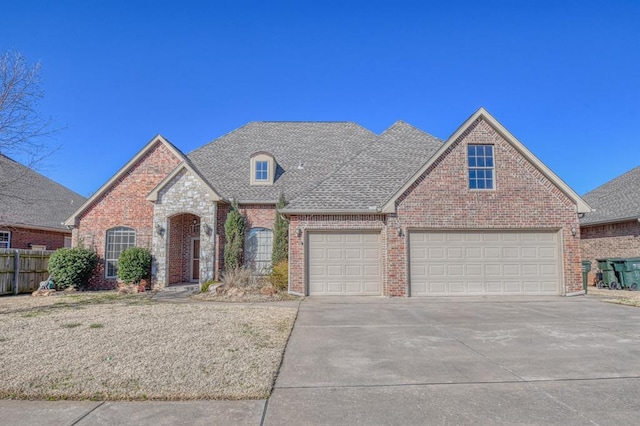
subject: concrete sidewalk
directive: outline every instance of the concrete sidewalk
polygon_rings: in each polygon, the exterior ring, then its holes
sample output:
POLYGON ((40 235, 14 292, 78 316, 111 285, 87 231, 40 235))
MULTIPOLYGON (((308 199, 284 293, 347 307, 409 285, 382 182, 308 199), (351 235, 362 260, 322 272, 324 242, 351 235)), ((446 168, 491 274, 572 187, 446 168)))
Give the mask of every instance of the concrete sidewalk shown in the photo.
POLYGON ((475 298, 453 299, 313 298, 303 300, 271 398, 267 401, 115 402, 61 402, 0 400, 0 425, 245 425, 321 424, 342 425, 480 424, 635 425, 640 414, 640 308, 601 303, 599 298, 587 296, 571 298, 475 298))

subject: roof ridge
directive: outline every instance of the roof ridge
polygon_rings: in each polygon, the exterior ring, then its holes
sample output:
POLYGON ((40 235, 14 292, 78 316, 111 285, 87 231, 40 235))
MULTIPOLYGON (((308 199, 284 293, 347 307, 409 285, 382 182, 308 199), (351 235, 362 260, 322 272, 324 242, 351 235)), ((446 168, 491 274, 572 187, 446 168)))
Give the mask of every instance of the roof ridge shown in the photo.
POLYGON ((639 166, 633 167, 633 168, 602 184, 588 192, 583 195, 585 197, 599 190, 620 180, 635 171, 640 169, 640 164, 639 166))

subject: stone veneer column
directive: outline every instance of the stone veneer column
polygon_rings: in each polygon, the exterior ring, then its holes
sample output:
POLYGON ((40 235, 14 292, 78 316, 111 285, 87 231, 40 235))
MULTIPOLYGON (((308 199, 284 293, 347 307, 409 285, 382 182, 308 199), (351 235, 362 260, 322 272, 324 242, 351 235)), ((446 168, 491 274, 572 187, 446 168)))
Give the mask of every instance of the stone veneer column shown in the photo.
POLYGON ((189 172, 184 170, 179 173, 161 189, 154 205, 154 226, 152 247, 153 263, 152 280, 155 288, 164 288, 167 284, 167 246, 169 218, 176 215, 189 213, 200 217, 200 284, 213 278, 215 269, 215 247, 217 203, 211 199, 210 190, 199 177, 194 176, 189 172), (158 228, 164 229, 162 233, 158 233, 158 228), (208 235, 206 229, 211 229, 208 235))

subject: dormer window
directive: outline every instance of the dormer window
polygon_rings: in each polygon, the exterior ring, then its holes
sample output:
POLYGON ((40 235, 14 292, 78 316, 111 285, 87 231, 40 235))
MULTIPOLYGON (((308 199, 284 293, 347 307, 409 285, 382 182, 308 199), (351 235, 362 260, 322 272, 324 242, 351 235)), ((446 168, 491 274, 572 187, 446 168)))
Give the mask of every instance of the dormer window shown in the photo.
POLYGON ((255 164, 255 181, 261 181, 263 182, 268 180, 268 161, 256 161, 255 164))
POLYGON ((250 170, 250 181, 251 185, 272 185, 274 181, 276 165, 276 161, 272 155, 266 152, 258 152, 251 155, 250 170))

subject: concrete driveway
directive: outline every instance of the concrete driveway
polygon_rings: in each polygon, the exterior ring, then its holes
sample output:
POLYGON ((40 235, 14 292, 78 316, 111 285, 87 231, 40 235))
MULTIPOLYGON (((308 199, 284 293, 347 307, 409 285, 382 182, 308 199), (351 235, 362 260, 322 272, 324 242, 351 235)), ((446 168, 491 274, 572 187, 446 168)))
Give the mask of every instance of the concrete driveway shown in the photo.
POLYGON ((640 413, 640 309, 603 303, 592 297, 548 298, 387 299, 373 298, 308 298, 302 304, 273 393, 266 407, 265 424, 560 424, 564 425, 603 424, 637 424, 640 413))

